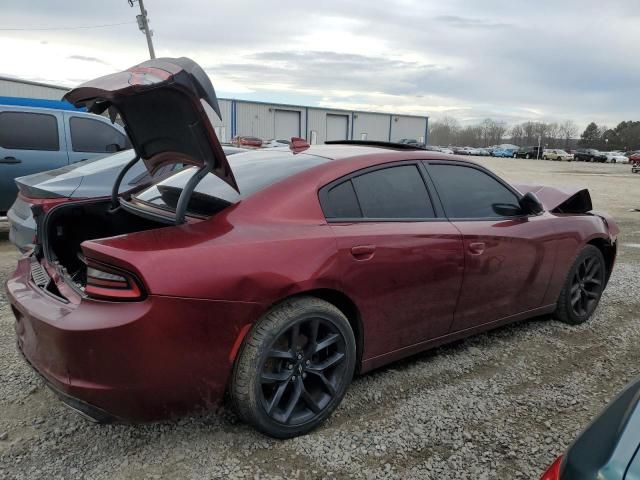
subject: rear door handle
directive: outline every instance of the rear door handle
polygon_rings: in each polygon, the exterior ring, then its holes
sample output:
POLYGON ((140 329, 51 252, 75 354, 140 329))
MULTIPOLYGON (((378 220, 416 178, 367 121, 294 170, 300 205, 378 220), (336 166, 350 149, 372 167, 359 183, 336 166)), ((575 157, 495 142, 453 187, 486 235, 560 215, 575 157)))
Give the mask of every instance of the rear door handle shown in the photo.
POLYGON ((367 260, 373 257, 376 247, 373 245, 362 245, 358 246, 351 247, 351 253, 353 257, 357 260, 367 260))
POLYGON ((486 246, 484 242, 473 242, 468 245, 468 250, 470 254, 475 255, 480 255, 484 253, 485 249, 486 246))
POLYGON ((11 156, 7 156, 9 157, 5 157, 2 159, 0 159, 0 163, 9 164, 17 164, 22 162, 21 160, 11 156))

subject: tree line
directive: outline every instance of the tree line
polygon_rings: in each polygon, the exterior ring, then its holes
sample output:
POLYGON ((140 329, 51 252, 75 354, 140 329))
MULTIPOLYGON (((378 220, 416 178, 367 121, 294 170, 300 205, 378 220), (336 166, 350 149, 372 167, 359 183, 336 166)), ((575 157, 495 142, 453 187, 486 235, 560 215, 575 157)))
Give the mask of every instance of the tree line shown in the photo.
POLYGON ((514 144, 520 146, 532 146, 540 144, 546 148, 558 148, 569 149, 577 146, 605 150, 633 150, 640 149, 640 121, 623 121, 613 129, 591 122, 578 139, 579 129, 573 121, 569 120, 560 123, 554 122, 533 122, 529 121, 510 126, 504 122, 488 118, 476 124, 463 126, 454 118, 447 116, 429 123, 429 145, 444 145, 484 147, 506 143, 514 144))

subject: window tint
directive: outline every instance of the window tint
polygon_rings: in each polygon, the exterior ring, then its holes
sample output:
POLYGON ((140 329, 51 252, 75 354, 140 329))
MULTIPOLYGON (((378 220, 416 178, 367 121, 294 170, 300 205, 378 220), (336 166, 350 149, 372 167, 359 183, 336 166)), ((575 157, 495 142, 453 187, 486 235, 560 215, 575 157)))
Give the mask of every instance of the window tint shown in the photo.
POLYGON ((435 215, 423 180, 418 169, 415 164, 381 169, 355 177, 353 181, 359 202, 362 209, 363 216, 369 218, 433 218, 435 215))
POLYGON ((362 216, 353 185, 351 181, 346 181, 328 190, 326 198, 323 207, 326 218, 357 218, 362 216))
POLYGON ((113 144, 117 144, 120 150, 131 147, 125 135, 124 135, 111 126, 103 122, 97 120, 79 117, 71 117, 69 122, 70 124, 72 147, 74 152, 85 152, 104 153, 113 152, 111 149, 113 144))
POLYGON ((21 112, 4 112, 0 114, 0 146, 7 149, 40 150, 55 151, 59 150, 59 142, 57 118, 52 115, 21 112))
POLYGON ((496 211, 496 206, 505 205, 510 205, 518 208, 518 197, 502 184, 486 173, 475 168, 457 165, 431 164, 429 168, 447 215, 451 218, 488 218, 505 216, 496 211))

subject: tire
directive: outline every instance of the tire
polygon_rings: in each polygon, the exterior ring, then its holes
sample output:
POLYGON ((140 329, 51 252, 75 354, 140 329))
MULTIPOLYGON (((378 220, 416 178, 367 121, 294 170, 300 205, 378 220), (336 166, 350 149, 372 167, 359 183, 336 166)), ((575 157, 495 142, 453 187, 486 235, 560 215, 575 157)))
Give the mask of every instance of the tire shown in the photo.
POLYGON ((617 163, 616 159, 612 159, 611 162, 611 163, 616 164, 617 163))
POLYGON ((525 156, 525 159, 530 159, 531 158, 530 154, 527 153, 525 156))
POLYGON ((514 153, 513 156, 514 159, 519 158, 516 156, 518 155, 514 153))
POLYGON ((241 419, 268 436, 284 439, 304 434, 319 426, 339 405, 352 379, 356 362, 356 350, 354 334, 345 315, 332 304, 314 297, 300 297, 288 300, 270 310, 252 327, 244 341, 235 363, 230 386, 230 394, 232 405, 241 419))
POLYGON ((548 160, 550 159, 546 156, 541 157, 544 159, 542 160, 548 160))
POLYGON ((555 318, 567 324, 576 325, 583 323, 589 319, 597 307, 605 287, 606 275, 606 267, 604 258, 600 250, 592 245, 586 245, 579 254, 570 269, 563 288, 560 294, 554 314, 555 318))

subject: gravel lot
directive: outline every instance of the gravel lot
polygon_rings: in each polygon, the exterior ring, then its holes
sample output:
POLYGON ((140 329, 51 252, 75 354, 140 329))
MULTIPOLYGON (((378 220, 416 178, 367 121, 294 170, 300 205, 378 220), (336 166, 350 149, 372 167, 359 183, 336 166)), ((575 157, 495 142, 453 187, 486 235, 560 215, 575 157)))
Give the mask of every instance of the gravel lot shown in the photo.
MULTIPOLYGON (((233 414, 226 410, 162 423, 142 425, 93 425, 65 408, 20 358, 14 347, 13 318, 4 293, 0 291, 0 478, 88 478, 92 479, 149 478, 409 478, 432 479, 534 479, 628 380, 639 374, 640 345, 640 213, 631 209, 640 208, 640 175, 631 175, 629 165, 593 164, 488 158, 478 160, 512 181, 526 181, 560 185, 584 185, 590 188, 596 209, 607 210, 617 218, 622 230, 618 264, 595 317, 588 324, 573 328, 546 318, 513 325, 414 357, 356 379, 339 409, 322 428, 307 436, 287 441, 273 441, 238 423, 233 414)), ((4 283, 18 256, 7 240, 6 230, 0 230, 0 280, 4 283)))

